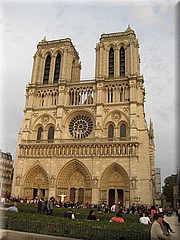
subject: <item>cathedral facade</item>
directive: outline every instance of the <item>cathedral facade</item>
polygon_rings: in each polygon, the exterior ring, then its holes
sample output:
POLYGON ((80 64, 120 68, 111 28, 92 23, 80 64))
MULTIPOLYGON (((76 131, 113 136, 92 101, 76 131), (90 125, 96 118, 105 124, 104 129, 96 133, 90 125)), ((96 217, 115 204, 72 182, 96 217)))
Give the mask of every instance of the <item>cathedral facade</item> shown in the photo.
POLYGON ((134 203, 150 205, 153 203, 154 183, 154 137, 152 121, 147 128, 144 110, 145 95, 144 80, 140 72, 139 44, 134 31, 129 27, 123 32, 102 34, 95 48, 96 52, 95 77, 93 80, 80 80, 81 64, 78 52, 69 38, 49 41, 45 38, 38 43, 33 65, 31 81, 26 88, 26 100, 22 125, 19 133, 12 191, 12 196, 30 199, 43 196, 47 198, 54 196, 58 201, 61 194, 65 195, 64 202, 77 202, 81 204, 91 203, 96 204, 105 203, 111 206, 114 202, 128 206, 134 203))

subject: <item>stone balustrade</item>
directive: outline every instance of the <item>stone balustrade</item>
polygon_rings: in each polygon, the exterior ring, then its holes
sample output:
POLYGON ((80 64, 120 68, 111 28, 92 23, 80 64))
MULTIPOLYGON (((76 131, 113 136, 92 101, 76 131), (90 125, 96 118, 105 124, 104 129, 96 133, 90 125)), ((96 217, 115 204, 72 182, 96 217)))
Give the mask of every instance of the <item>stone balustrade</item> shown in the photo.
POLYGON ((22 157, 82 157, 103 156, 108 156, 106 157, 113 156, 137 156, 138 154, 138 143, 136 142, 126 142, 121 143, 113 142, 110 142, 106 143, 91 143, 75 144, 69 143, 65 144, 54 144, 56 143, 48 144, 20 144, 19 147, 19 156, 22 157))

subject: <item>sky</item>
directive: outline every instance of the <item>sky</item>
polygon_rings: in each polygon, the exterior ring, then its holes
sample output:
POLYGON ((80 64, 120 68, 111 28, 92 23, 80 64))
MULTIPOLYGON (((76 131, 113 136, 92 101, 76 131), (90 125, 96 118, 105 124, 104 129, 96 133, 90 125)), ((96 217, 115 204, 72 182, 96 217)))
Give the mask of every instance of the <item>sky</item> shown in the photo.
POLYGON ((85 1, 67 1, 54 0, 38 1, 33 0, 15 1, 1 0, 0 5, 0 23, 1 27, 0 38, 0 75, 1 79, 0 83, 1 95, 0 149, 4 152, 10 152, 15 160, 19 132, 23 118, 23 112, 25 104, 26 85, 31 81, 31 77, 33 62, 33 57, 36 51, 38 43, 46 36, 46 40, 60 39, 70 37, 76 49, 79 53, 82 66, 81 75, 81 79, 94 79, 95 73, 95 47, 99 40, 102 33, 122 32, 126 30, 129 24, 134 31, 139 41, 141 62, 141 73, 144 76, 146 93, 145 112, 146 119, 148 126, 151 118, 154 127, 155 143, 155 167, 161 168, 161 176, 162 186, 165 178, 177 172, 178 163, 177 159, 176 122, 177 117, 176 112, 177 105, 176 94, 176 34, 176 21, 175 6, 178 1, 174 0, 127 0, 85 1))

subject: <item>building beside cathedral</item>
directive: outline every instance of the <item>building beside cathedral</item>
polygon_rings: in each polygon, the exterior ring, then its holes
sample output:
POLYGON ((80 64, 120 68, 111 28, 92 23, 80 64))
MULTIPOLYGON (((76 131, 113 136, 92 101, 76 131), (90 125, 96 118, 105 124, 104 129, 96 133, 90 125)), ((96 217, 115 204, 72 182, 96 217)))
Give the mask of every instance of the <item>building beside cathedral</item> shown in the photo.
POLYGON ((59 201, 59 195, 65 194, 64 202, 77 202, 81 204, 91 203, 98 204, 103 202, 110 205, 114 202, 128 206, 134 203, 150 205, 153 203, 154 185, 154 150, 155 152, 153 125, 151 121, 148 128, 145 118, 144 106, 145 96, 144 79, 140 72, 139 44, 134 31, 129 27, 123 32, 102 34, 95 48, 96 52, 95 79, 91 80, 80 80, 81 64, 79 55, 70 38, 47 41, 45 37, 37 46, 37 50, 35 54, 31 80, 26 89, 26 100, 22 125, 19 133, 12 192, 12 196, 30 199, 43 196, 48 198, 53 196, 59 201))
POLYGON ((6 153, 4 152, 0 149, 0 195, 1 199, 4 198, 9 198, 11 193, 13 174, 13 161, 11 153, 7 152, 6 153))

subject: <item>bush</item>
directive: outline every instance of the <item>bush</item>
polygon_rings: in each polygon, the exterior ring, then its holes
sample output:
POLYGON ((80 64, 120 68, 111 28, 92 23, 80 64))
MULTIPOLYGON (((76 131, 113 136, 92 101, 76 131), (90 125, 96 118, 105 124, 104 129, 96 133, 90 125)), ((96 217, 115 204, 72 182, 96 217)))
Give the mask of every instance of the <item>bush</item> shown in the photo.
POLYGON ((53 216, 37 214, 37 205, 28 205, 22 204, 18 206, 19 212, 4 212, 4 228, 12 230, 43 234, 47 235, 62 236, 72 238, 88 240, 102 240, 106 239, 115 240, 148 240, 151 238, 149 236, 150 226, 148 226, 138 223, 139 216, 137 215, 126 214, 122 217, 126 220, 124 224, 109 222, 110 218, 115 215, 112 213, 96 213, 97 218, 101 221, 90 221, 86 220, 90 209, 73 209, 73 211, 76 216, 76 220, 68 219, 63 218, 64 212, 68 210, 63 208, 54 208, 54 214, 53 216))

